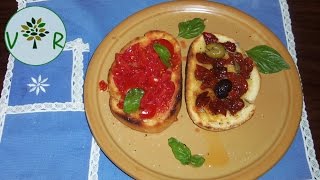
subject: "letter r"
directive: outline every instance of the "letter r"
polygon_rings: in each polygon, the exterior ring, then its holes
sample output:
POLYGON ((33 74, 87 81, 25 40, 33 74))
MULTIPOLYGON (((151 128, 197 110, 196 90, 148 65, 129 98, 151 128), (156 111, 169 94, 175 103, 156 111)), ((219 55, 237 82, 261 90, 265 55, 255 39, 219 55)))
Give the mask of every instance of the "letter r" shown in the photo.
POLYGON ((58 43, 63 40, 64 37, 63 34, 59 33, 60 32, 56 32, 54 33, 53 44, 53 49, 55 49, 57 45, 58 46, 61 48, 62 48, 64 47, 60 44, 58 43))

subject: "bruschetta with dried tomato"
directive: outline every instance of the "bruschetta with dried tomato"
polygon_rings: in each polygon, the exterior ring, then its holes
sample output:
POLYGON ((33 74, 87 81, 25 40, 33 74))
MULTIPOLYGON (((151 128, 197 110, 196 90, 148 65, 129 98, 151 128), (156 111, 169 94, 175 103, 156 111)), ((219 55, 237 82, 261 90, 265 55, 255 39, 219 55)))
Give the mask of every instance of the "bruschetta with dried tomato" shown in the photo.
POLYGON ((188 114, 195 124, 205 129, 215 131, 220 131, 230 129, 239 126, 249 120, 255 112, 255 106, 254 102, 259 92, 260 86, 260 76, 256 66, 252 59, 242 50, 234 39, 223 35, 204 32, 192 42, 188 52, 186 70, 185 95, 188 114))

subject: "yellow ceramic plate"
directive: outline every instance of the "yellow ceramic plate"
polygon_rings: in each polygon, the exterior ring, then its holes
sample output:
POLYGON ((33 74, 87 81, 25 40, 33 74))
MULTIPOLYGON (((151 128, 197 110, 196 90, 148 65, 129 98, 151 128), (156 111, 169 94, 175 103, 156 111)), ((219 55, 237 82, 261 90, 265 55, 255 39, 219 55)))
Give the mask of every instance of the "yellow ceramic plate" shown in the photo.
MULTIPOLYGON (((179 1, 161 4, 143 10, 130 17, 117 26, 103 41, 96 51, 90 63, 85 80, 85 108, 90 127, 97 142, 105 154, 120 168, 134 178, 143 179, 210 179, 237 178, 244 177, 248 179, 262 175, 278 161, 286 151, 293 140, 301 117, 302 101, 301 87, 298 74, 295 65, 286 49, 273 33, 256 20, 240 11, 230 7, 216 3, 201 1, 179 1), (146 134, 132 130, 125 126, 114 118, 111 113, 108 105, 109 97, 109 92, 100 92, 98 84, 100 80, 107 80, 108 71, 114 59, 116 53, 127 43, 135 37, 142 36, 149 30, 164 30, 174 35, 178 35, 178 23, 196 17, 206 19, 206 27, 205 31, 224 34, 233 38, 238 41, 243 49, 247 50, 257 45, 265 44, 273 47, 282 55, 289 64, 292 69, 269 75, 261 75, 261 89, 256 101, 256 111, 253 117, 248 122, 237 128, 222 132, 210 132, 199 128, 193 124, 187 113, 184 100, 178 117, 178 121, 163 132, 158 134, 146 134), (206 159, 205 164, 200 169, 182 165, 174 157, 167 143, 169 137, 175 137, 186 144, 194 154, 203 154, 206 159)), ((182 55, 185 61, 190 40, 178 39, 181 44, 185 44, 182 50, 182 55)))

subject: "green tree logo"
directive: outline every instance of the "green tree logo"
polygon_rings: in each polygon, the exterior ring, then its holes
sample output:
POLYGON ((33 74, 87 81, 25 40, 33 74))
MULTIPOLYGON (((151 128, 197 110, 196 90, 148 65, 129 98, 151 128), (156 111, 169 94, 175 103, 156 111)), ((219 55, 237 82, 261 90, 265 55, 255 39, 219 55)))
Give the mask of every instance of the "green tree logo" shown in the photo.
POLYGON ((47 33, 48 35, 49 33, 49 31, 46 31, 45 27, 46 23, 42 22, 42 18, 40 18, 36 21, 32 16, 31 21, 32 22, 28 22, 27 20, 26 25, 21 25, 22 28, 21 32, 22 32, 24 37, 26 37, 28 41, 32 41, 33 39, 33 49, 37 49, 37 45, 36 41, 41 41, 41 38, 45 37, 47 33))

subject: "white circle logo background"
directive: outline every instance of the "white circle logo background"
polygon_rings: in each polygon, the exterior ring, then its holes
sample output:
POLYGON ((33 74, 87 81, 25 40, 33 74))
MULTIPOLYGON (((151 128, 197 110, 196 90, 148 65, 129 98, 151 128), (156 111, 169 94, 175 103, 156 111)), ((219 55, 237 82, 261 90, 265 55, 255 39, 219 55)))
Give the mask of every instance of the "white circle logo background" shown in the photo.
POLYGON ((64 47, 66 42, 66 31, 63 23, 59 17, 55 13, 50 10, 46 8, 40 7, 34 6, 36 7, 28 7, 21 10, 16 13, 9 21, 6 28, 5 33, 5 42, 8 49, 13 56, 17 59, 24 63, 32 65, 41 65, 49 62, 53 60, 60 54, 64 47), (43 27, 48 33, 43 37, 39 40, 35 39, 31 40, 27 40, 28 37, 23 36, 24 32, 21 32, 22 30, 27 31, 21 27, 23 25, 27 26, 27 22, 31 22, 32 18, 34 18, 36 22, 41 18, 41 23, 46 23, 43 27), (33 48, 34 42, 35 40, 36 48, 33 48), (17 33, 17 37, 16 42, 14 42, 17 33))

